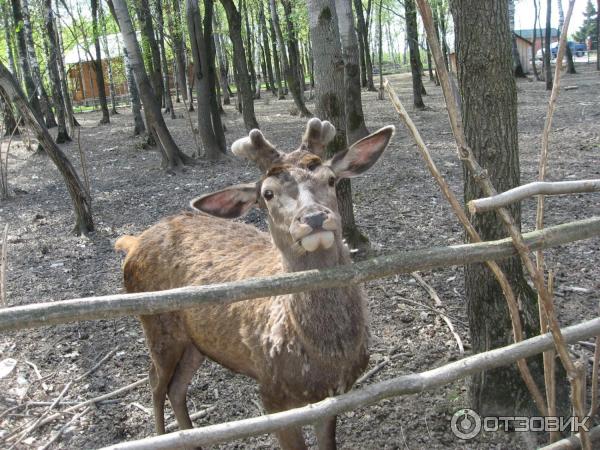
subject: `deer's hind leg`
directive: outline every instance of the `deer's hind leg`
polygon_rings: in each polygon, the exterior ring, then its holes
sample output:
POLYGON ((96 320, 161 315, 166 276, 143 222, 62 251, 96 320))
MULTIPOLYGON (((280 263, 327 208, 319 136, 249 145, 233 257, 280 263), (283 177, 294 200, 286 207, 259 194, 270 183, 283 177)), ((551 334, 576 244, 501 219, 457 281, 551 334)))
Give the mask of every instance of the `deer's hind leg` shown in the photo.
MULTIPOLYGON (((281 429, 275 433, 278 439, 280 446, 283 450, 303 450, 307 449, 306 444, 301 427, 289 427, 281 429)), ((281 396, 269 394, 267 394, 263 391, 261 393, 263 405, 268 413, 273 413, 287 410, 294 406, 284 401, 281 396)))
POLYGON ((170 382, 167 394, 176 417, 180 429, 189 429, 193 428, 186 402, 188 387, 194 375, 206 357, 199 352, 193 344, 189 343, 186 347, 177 365, 170 382))

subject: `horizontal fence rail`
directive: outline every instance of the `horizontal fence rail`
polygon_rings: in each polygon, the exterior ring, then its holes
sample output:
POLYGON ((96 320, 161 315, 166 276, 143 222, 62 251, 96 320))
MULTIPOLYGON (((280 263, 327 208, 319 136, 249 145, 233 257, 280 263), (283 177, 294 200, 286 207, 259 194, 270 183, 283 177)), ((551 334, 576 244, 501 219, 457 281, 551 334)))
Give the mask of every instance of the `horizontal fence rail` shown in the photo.
MULTIPOLYGON (((550 334, 545 334, 521 342, 468 357, 425 372, 401 376, 377 383, 313 404, 283 412, 177 432, 114 445, 102 450, 165 450, 179 448, 190 448, 202 445, 211 445, 237 439, 271 433, 283 427, 307 425, 334 415, 372 404, 384 399, 401 395, 413 394, 445 385, 479 372, 511 364, 518 360, 536 355, 553 348, 554 344, 550 334)), ((569 344, 600 334, 600 317, 562 329, 565 340, 569 344)))
MULTIPOLYGON (((503 240, 425 249, 378 257, 365 261, 329 269, 280 274, 272 277, 254 278, 236 282, 199 286, 193 286, 157 292, 126 294, 82 298, 4 308, 0 310, 0 331, 15 330, 68 323, 75 321, 109 319, 132 315, 152 314, 194 307, 206 303, 226 304, 256 298, 345 285, 349 283, 358 283, 395 274, 475 263, 506 258, 518 254, 508 238, 503 240)), ((568 223, 524 234, 525 243, 533 250, 548 248, 600 235, 600 216, 568 223)))

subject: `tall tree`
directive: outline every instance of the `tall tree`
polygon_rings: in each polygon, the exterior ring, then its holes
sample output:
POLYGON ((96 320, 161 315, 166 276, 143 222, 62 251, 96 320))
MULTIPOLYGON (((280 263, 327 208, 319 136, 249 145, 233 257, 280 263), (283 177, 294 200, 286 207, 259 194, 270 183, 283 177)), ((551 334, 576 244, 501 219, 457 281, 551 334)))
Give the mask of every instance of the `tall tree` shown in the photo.
POLYGON ((65 103, 63 98, 60 71, 60 67, 58 59, 62 57, 58 49, 57 34, 55 26, 55 19, 52 4, 52 0, 44 0, 45 24, 48 37, 47 41, 48 43, 49 58, 47 62, 49 75, 51 80, 53 98, 58 120, 58 133, 56 139, 56 143, 63 143, 71 140, 67 130, 65 107, 65 103))
POLYGON ((91 198, 81 182, 74 168, 64 154, 51 138, 44 124, 32 110, 29 102, 14 78, 0 61, 0 94, 13 104, 23 118, 25 125, 33 131, 40 143, 63 177, 72 201, 76 218, 74 230, 75 234, 86 234, 94 230, 91 208, 91 198))
POLYGON ((280 57, 278 53, 279 43, 279 39, 276 32, 274 24, 274 20, 271 16, 269 31, 270 31, 272 47, 273 58, 274 72, 275 79, 277 87, 277 95, 279 100, 285 99, 285 90, 283 84, 281 69, 280 57))
POLYGON ((249 17, 251 13, 249 9, 247 1, 241 0, 240 3, 240 13, 244 18, 244 22, 246 34, 246 44, 245 49, 250 78, 250 83, 252 91, 256 93, 257 76, 253 60, 253 35, 251 31, 249 17))
POLYGON ((25 33, 24 28, 21 24, 23 23, 23 15, 20 0, 11 0, 13 16, 13 23, 15 24, 17 40, 17 47, 20 67, 26 89, 26 93, 30 103, 33 112, 39 120, 43 119, 42 111, 38 97, 38 91, 33 79, 29 61, 25 33))
POLYGON ((110 118, 106 94, 106 89, 103 66, 103 60, 100 45, 100 31, 98 21, 98 16, 99 0, 91 0, 92 21, 93 35, 93 40, 95 51, 95 56, 92 61, 98 89, 98 94, 100 102, 102 117, 99 123, 104 124, 110 123, 110 118))
MULTIPOLYGON (((329 145, 327 150, 330 155, 347 148, 345 104, 344 70, 339 29, 335 4, 333 0, 307 0, 309 18, 310 36, 313 51, 315 86, 315 112, 319 118, 328 120, 336 127, 337 133, 335 138, 329 145)), ((366 239, 360 232, 355 223, 350 180, 345 179, 339 182, 336 187, 340 214, 342 218, 343 233, 349 245, 354 248, 364 247, 367 243, 366 239)))
MULTIPOLYGON (((137 14, 140 22, 141 34, 143 40, 147 45, 151 57, 149 66, 150 78, 152 86, 158 101, 159 107, 163 105, 163 96, 164 90, 161 66, 160 50, 159 45, 156 40, 153 22, 152 11, 148 0, 136 0, 137 14)), ((134 58, 133 54, 130 50, 130 58, 134 58)))
POLYGON ((131 66, 131 65, 127 50, 124 46, 123 50, 124 58, 123 56, 126 75, 132 110, 134 118, 134 135, 136 136, 144 133, 146 129, 141 112, 141 106, 139 94, 137 86, 131 66))
POLYGON ((241 31, 242 27, 241 16, 235 5, 233 0, 220 0, 226 13, 233 50, 233 57, 235 68, 236 77, 238 81, 238 96, 241 95, 243 107, 242 113, 245 126, 248 131, 254 128, 259 128, 254 111, 254 94, 251 88, 250 81, 248 75, 248 70, 241 31))
POLYGON ((57 126, 57 124, 52 110, 50 101, 44 85, 43 80, 39 66, 38 59, 35 50, 35 46, 33 38, 33 30, 30 17, 28 0, 21 0, 23 19, 23 26, 25 34, 26 45, 29 62, 31 70, 31 74, 38 93, 42 115, 43 113, 48 128, 52 128, 57 126))
POLYGON ((205 39, 205 35, 202 24, 198 2, 197 0, 187 0, 187 10, 188 32, 190 39, 194 65, 195 83, 198 101, 197 109, 198 113, 198 127, 204 150, 206 157, 211 160, 220 159, 223 155, 222 149, 219 145, 214 130, 209 99, 211 95, 211 88, 209 76, 208 47, 211 41, 205 39))
POLYGON ((213 28, 215 31, 213 34, 215 50, 218 62, 218 71, 219 81, 223 96, 223 103, 228 106, 231 102, 230 99, 228 75, 228 65, 227 56, 225 52, 223 41, 222 33, 219 26, 219 23, 215 14, 213 14, 213 28))
POLYGON ((412 75, 413 97, 413 104, 416 109, 424 109, 425 107, 422 97, 422 95, 424 88, 421 76, 420 63, 420 53, 418 41, 417 14, 414 0, 404 0, 407 35, 410 57, 410 62, 412 75))
MULTIPOLYGON (((451 5, 455 26, 459 90, 462 101, 461 115, 467 142, 479 163, 486 171, 490 180, 500 193, 521 184, 519 162, 516 83, 513 74, 510 29, 508 13, 499 15, 496 11, 508 11, 508 0, 494 0, 490 2, 475 0, 452 0, 451 5)), ((480 353, 512 343, 511 322, 503 293, 495 278, 483 263, 465 266, 465 291, 473 352, 480 353)), ((530 395, 515 366, 510 366, 483 372, 472 377, 470 388, 472 408, 482 415, 530 415, 534 408, 530 395)), ((520 259, 514 257, 498 263, 508 278, 521 306, 523 329, 526 336, 539 334, 538 313, 536 299, 524 276, 520 259)), ((499 217, 493 212, 472 216, 473 225, 483 240, 494 240, 506 237, 506 232, 499 217)), ((464 168, 464 198, 466 202, 484 195, 470 172, 464 168)), ((539 385, 544 381, 539 358, 529 365, 539 385)), ((518 225, 521 221, 520 204, 516 203, 509 208, 518 225)))
POLYGON ((511 34, 512 49, 513 65, 513 71, 515 76, 522 78, 526 77, 525 73, 522 66, 516 40, 516 36, 514 32, 515 26, 515 0, 509 0, 508 4, 509 10, 509 19, 511 34))
POLYGON ((551 54, 550 47, 552 31, 551 24, 551 10, 552 0, 547 0, 546 5, 546 24, 545 28, 544 49, 545 49, 543 57, 544 65, 544 73, 546 90, 552 90, 553 82, 552 76, 551 59, 551 54))
POLYGON ((101 32, 101 37, 102 45, 106 59, 105 58, 109 85, 109 91, 111 99, 111 114, 115 115, 119 113, 116 108, 116 90, 114 82, 112 58, 110 52, 110 48, 108 44, 107 30, 106 23, 106 19, 102 5, 102 1, 100 0, 98 4, 98 10, 101 32))
MULTIPOLYGON (((275 0, 270 0, 271 18, 279 50, 279 57, 282 63, 284 73, 287 84, 299 112, 302 117, 311 117, 312 113, 307 108, 304 102, 302 89, 299 82, 296 72, 298 62, 297 53, 290 53, 289 58, 287 53, 283 34, 281 28, 277 6, 275 0)), ((286 23, 288 27, 288 33, 293 33, 290 39, 294 39, 293 28, 290 31, 291 24, 290 20, 291 10, 291 6, 287 0, 281 2, 284 4, 284 9, 286 17, 286 23)))
MULTIPOLYGON (((358 38, 362 43, 365 61, 366 83, 365 87, 370 91, 376 91, 373 79, 373 70, 370 49, 368 26, 364 13, 362 2, 362 0, 354 0, 354 4, 357 18, 357 28, 358 38)), ((369 0, 367 10, 370 10, 371 0, 369 0)))
POLYGON ((344 64, 344 83, 347 144, 350 145, 369 134, 366 126, 362 107, 360 74, 359 65, 358 41, 354 25, 354 20, 351 0, 335 0, 335 4, 342 47, 342 56, 344 64))
POLYGON ((280 79, 279 82, 279 87, 275 85, 278 83, 274 75, 271 54, 271 48, 269 42, 268 30, 266 24, 263 1, 259 0, 258 4, 259 8, 259 17, 258 15, 259 24, 262 40, 262 44, 265 62, 266 74, 269 80, 269 85, 274 95, 277 95, 280 84, 280 79))
POLYGON ((174 110, 169 83, 169 72, 165 43, 164 21, 163 8, 163 4, 162 0, 158 0, 155 2, 157 14, 158 38, 160 54, 162 79, 164 89, 163 93, 165 101, 165 112, 171 113, 170 114, 171 119, 175 119, 176 115, 174 110))
POLYGON ((184 165, 193 163, 193 159, 181 152, 168 130, 161 112, 161 107, 153 90, 144 66, 140 49, 125 0, 107 0, 118 23, 130 61, 146 116, 146 124, 149 130, 155 137, 163 157, 162 167, 176 169, 184 165))
POLYGON ((185 63, 185 52, 181 22, 181 11, 179 0, 172 0, 172 3, 167 0, 165 4, 167 9, 167 25, 171 39, 170 40, 177 70, 176 69, 177 83, 183 97, 186 101, 187 99, 186 64, 185 63))

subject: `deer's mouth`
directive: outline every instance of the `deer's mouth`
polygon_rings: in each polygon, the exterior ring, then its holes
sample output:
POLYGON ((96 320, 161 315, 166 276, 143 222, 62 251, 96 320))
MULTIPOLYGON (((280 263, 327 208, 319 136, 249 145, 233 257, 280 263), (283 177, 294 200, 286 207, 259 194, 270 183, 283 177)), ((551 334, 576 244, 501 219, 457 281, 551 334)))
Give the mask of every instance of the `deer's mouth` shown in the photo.
POLYGON ((304 250, 308 252, 314 252, 320 248, 325 249, 330 249, 334 242, 334 233, 331 231, 324 230, 320 231, 314 232, 304 237, 299 241, 304 250))

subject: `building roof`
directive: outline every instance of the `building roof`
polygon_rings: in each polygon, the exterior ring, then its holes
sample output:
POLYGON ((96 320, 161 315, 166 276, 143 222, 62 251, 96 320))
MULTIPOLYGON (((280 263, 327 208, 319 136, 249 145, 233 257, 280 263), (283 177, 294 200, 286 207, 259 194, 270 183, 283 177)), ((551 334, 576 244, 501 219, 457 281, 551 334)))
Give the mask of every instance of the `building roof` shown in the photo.
MULTIPOLYGON (((514 33, 523 38, 531 41, 533 38, 533 33, 534 29, 521 29, 517 30, 514 30, 514 33)), ((538 28, 536 32, 536 37, 539 38, 543 37, 545 33, 545 28, 538 28)), ((558 37, 558 28, 551 28, 551 37, 558 37)))
MULTIPOLYGON (((112 59, 123 55, 123 41, 119 32, 115 34, 107 35, 106 37, 108 45, 108 51, 109 55, 106 54, 102 38, 100 42, 101 56, 103 60, 109 59, 108 56, 112 59)), ((83 42, 79 42, 71 49, 65 53, 64 58, 66 64, 76 64, 80 62, 87 62, 91 61, 90 57, 83 42)), ((92 39, 88 39, 88 43, 90 48, 90 53, 95 56, 95 48, 92 39)))
POLYGON ((524 37, 523 36, 518 34, 517 32, 513 32, 514 35, 516 39, 524 41, 528 44, 531 45, 533 44, 531 38, 532 40, 532 35, 530 39, 528 39, 524 37))

